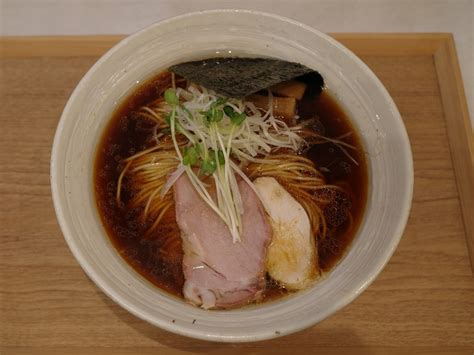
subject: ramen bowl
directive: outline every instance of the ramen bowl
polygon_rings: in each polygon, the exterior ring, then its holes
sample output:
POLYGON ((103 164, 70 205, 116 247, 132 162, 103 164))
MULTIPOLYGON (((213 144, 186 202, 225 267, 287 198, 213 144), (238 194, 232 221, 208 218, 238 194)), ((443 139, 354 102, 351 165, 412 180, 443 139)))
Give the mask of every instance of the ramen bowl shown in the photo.
POLYGON ((90 279, 112 299, 137 317, 166 330, 189 337, 214 341, 237 342, 263 340, 292 333, 314 325, 348 304, 364 291, 382 270, 392 255, 404 231, 411 203, 413 183, 412 158, 407 134, 398 110, 384 87, 367 66, 351 52, 335 40, 309 27, 286 18, 260 12, 237 10, 216 10, 188 14, 160 22, 124 39, 105 54, 87 73, 73 92, 60 119, 53 146, 51 164, 51 180, 53 199, 58 221, 70 249, 90 279), (343 258, 319 283, 292 296, 274 301, 232 310, 204 310, 193 306, 159 289, 141 276, 120 256, 108 237, 96 207, 93 174, 95 152, 103 132, 114 111, 126 97, 147 79, 176 63, 215 56, 254 56, 273 57, 303 64, 320 72, 325 80, 327 88, 347 113, 361 138, 368 166, 368 196, 365 214, 352 244, 343 258))

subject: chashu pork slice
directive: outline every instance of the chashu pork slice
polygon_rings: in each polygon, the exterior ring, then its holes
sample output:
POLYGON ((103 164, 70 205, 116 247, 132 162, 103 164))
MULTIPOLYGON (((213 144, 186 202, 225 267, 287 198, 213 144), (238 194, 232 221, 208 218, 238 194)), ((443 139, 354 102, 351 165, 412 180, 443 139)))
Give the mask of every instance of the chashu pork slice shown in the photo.
POLYGON ((299 202, 279 184, 274 177, 261 177, 254 180, 254 184, 270 218, 273 231, 273 237, 268 250, 266 262, 267 271, 272 278, 288 289, 296 290, 308 287, 315 279, 317 275, 317 251, 308 215, 299 202))
POLYGON ((176 210, 176 219, 181 232, 184 253, 183 262, 183 268, 185 280, 183 291, 184 297, 190 302, 205 309, 212 308, 226 308, 245 304, 255 299, 260 295, 265 283, 265 261, 267 248, 271 238, 271 227, 268 221, 261 203, 253 190, 243 181, 238 182, 243 202, 244 212, 242 219, 242 233, 240 242, 233 243, 232 238, 227 226, 218 216, 201 198, 195 190, 186 174, 183 174, 176 182, 173 187, 176 210))

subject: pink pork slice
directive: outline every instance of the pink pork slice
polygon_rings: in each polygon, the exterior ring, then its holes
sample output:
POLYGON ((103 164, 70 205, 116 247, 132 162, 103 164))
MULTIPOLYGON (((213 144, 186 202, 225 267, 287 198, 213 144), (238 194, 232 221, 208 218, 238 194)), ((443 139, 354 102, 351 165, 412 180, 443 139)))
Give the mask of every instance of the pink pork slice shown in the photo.
POLYGON ((242 217, 242 233, 240 242, 233 243, 232 238, 227 226, 209 206, 205 203, 194 189, 187 175, 183 174, 174 185, 174 194, 177 222, 180 229, 184 248, 183 268, 185 280, 183 291, 184 296, 189 302, 207 309, 216 307, 221 308, 233 307, 247 303, 255 299, 260 295, 265 283, 265 259, 268 245, 271 238, 271 228, 260 201, 252 189, 243 181, 238 182, 244 206, 244 213, 242 217))

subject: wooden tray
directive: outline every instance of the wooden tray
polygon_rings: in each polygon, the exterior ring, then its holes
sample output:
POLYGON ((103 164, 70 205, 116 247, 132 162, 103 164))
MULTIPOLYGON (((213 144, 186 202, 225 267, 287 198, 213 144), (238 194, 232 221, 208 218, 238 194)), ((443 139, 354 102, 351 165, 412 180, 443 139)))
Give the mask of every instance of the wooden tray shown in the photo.
POLYGON ((160 349, 172 354, 212 352, 216 354, 264 353, 277 354, 301 352, 382 354, 406 352, 447 353, 470 353, 474 348, 474 284, 469 255, 473 256, 473 161, 472 134, 452 36, 448 34, 336 34, 336 38, 359 55, 380 78, 396 102, 405 122, 412 145, 415 168, 415 184, 413 205, 407 229, 396 252, 382 273, 370 287, 350 305, 314 327, 283 338, 251 344, 218 344, 189 339, 166 332, 133 316, 110 300, 88 279, 68 249, 58 227, 52 205, 49 178, 49 163, 52 140, 62 109, 76 84, 97 58, 123 37, 41 37, 0 39, 0 108, 0 192, 2 202, 0 206, 0 345, 5 353, 36 353, 42 348, 46 353, 155 354, 160 349))

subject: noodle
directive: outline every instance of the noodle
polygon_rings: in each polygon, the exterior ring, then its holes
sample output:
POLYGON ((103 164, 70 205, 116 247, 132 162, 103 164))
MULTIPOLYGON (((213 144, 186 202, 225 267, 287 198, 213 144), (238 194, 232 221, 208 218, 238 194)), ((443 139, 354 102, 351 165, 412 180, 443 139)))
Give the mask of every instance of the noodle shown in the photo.
MULTIPOLYGON (((328 224, 326 218, 325 212, 328 206, 335 206, 334 208, 340 208, 335 203, 336 191, 344 194, 344 189, 339 186, 326 184, 323 174, 317 170, 312 161, 295 153, 273 153, 262 159, 257 163, 252 163, 247 166, 247 171, 249 176, 252 180, 258 177, 266 176, 274 178, 282 184, 287 190, 303 207, 308 215, 315 238, 322 240, 328 236, 328 224)), ((347 210, 341 211, 346 219, 345 213, 350 215, 347 210)))
POLYGON ((164 186, 169 176, 177 167, 179 163, 172 144, 168 140, 164 140, 157 145, 138 153, 133 156, 126 159, 127 164, 121 173, 118 181, 117 192, 117 199, 119 203, 125 175, 130 182, 133 193, 130 199, 127 203, 127 207, 134 208, 140 207, 143 208, 141 219, 144 224, 148 218, 155 220, 145 234, 149 234, 155 231, 164 215, 170 208, 174 207, 174 202, 172 196, 169 190, 163 197, 160 193, 164 186))
MULTIPOLYGON (((143 209, 141 217, 143 223, 149 219, 153 221, 145 234, 154 233, 159 228, 160 222, 167 211, 174 208, 174 201, 169 190, 162 197, 160 193, 163 189, 169 176, 178 166, 179 160, 169 135, 162 133, 170 127, 164 118, 164 99, 160 97, 149 105, 141 107, 138 113, 140 118, 155 121, 157 125, 154 130, 154 138, 157 144, 130 157, 125 160, 126 164, 118 180, 117 201, 120 202, 121 190, 125 175, 129 179, 134 193, 127 205, 133 208, 139 207, 143 209)), ((307 213, 310 220, 312 230, 316 240, 324 240, 328 235, 328 213, 331 221, 347 220, 352 221, 352 217, 347 209, 341 209, 336 202, 337 192, 344 193, 345 189, 340 186, 327 184, 323 174, 314 165, 312 161, 288 149, 282 151, 273 152, 262 158, 257 157, 249 159, 250 162, 245 171, 250 180, 263 176, 273 177, 278 180, 303 207, 307 213)), ((331 139, 301 127, 295 127, 294 131, 299 133, 308 142, 315 144, 331 142, 337 145, 347 154, 343 147, 352 148, 354 147, 341 141, 346 135, 331 139)), ((181 134, 177 134, 178 147, 184 147, 186 143, 185 137, 181 134)))

